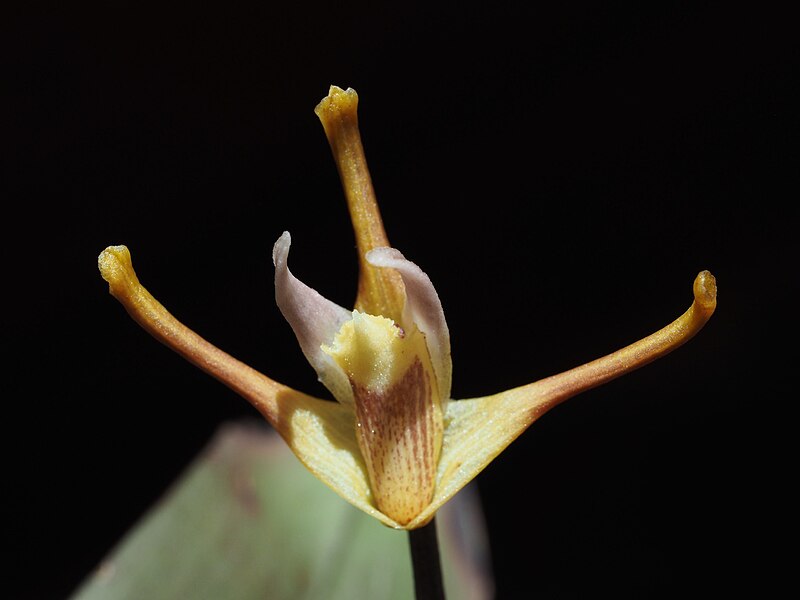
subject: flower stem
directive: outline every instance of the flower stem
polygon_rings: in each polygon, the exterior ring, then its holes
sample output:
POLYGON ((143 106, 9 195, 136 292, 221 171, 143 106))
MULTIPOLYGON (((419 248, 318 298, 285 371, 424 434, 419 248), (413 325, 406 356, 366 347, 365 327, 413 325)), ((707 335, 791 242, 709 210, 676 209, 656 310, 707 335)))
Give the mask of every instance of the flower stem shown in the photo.
POLYGON ((435 518, 424 526, 416 529, 409 530, 409 540, 414 577, 416 600, 445 600, 440 560, 435 518))

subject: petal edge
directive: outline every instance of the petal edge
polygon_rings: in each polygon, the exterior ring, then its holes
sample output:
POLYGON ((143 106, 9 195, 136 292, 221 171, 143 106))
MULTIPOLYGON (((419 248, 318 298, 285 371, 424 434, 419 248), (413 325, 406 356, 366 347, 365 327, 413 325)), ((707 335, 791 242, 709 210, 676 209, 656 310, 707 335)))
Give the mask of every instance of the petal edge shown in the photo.
POLYGON ((351 319, 351 312, 325 298, 315 290, 297 279, 288 268, 288 256, 291 244, 291 235, 287 231, 282 234, 273 247, 273 263, 275 267, 275 292, 277 305, 294 332, 304 355, 316 372, 320 381, 324 384, 337 400, 346 404, 352 404, 353 400, 352 390, 346 376, 339 366, 321 349, 322 345, 330 344, 343 323, 351 319))
POLYGON ((452 363, 449 331, 440 299, 428 275, 416 264, 406 259, 399 250, 388 247, 374 248, 366 254, 366 260, 373 266, 394 269, 400 273, 406 290, 406 301, 403 311, 403 326, 407 327, 412 321, 425 336, 432 363, 437 379, 441 401, 445 404, 450 397, 452 374, 452 363))

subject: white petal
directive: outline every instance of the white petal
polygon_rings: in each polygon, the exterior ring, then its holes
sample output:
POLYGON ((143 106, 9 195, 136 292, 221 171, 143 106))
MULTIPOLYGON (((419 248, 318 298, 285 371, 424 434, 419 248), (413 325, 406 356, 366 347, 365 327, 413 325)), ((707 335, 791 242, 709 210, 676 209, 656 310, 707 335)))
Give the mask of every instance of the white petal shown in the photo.
POLYGON ((450 396, 452 369, 449 332, 441 303, 430 279, 416 264, 409 261, 395 248, 382 247, 373 249, 366 254, 366 259, 372 266, 396 269, 400 274, 406 289, 407 298, 403 313, 404 327, 412 321, 425 336, 432 363, 436 376, 442 402, 446 402, 450 396))
POLYGON ((321 350, 321 345, 330 345, 342 324, 352 318, 350 311, 328 300, 292 275, 287 263, 291 240, 289 232, 284 232, 274 245, 273 252, 273 262, 275 266, 275 288, 277 305, 295 333, 303 354, 317 373, 319 379, 328 389, 338 401, 351 404, 353 400, 352 390, 346 375, 333 359, 321 350))

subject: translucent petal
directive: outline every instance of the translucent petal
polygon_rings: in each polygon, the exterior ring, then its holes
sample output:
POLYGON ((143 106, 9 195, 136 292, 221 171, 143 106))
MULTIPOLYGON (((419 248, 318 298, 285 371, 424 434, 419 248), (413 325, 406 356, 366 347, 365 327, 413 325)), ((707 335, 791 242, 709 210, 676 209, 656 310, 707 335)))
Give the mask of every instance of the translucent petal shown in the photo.
POLYGON ((297 279, 289 270, 287 261, 291 243, 290 233, 285 231, 276 242, 273 249, 273 262, 275 266, 275 289, 277 305, 295 333, 303 354, 316 372, 319 379, 328 389, 338 401, 351 405, 353 401, 352 389, 346 375, 338 365, 320 348, 331 343, 342 324, 352 318, 351 312, 325 298, 317 292, 297 279))
POLYGON ((409 328, 412 322, 425 336, 433 367, 436 374, 440 397, 444 404, 450 397, 452 374, 452 366, 449 331, 439 297, 429 277, 414 263, 407 260, 397 249, 385 247, 371 250, 366 256, 367 261, 374 266, 395 269, 401 274, 406 291, 406 302, 403 313, 403 328, 409 328))

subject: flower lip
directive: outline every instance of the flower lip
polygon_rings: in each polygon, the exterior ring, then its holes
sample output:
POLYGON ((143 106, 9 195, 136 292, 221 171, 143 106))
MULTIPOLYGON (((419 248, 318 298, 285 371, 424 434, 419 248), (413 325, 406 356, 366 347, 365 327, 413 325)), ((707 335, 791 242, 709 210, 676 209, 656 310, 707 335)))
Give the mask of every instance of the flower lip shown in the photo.
POLYGON ((406 524, 420 514, 433 498, 438 460, 441 449, 443 426, 442 408, 425 336, 415 327, 403 333, 391 319, 353 311, 353 319, 344 324, 331 346, 323 346, 323 350, 333 358, 347 375, 353 390, 355 408, 354 423, 361 453, 365 462, 375 503, 382 512, 399 523, 406 524))

